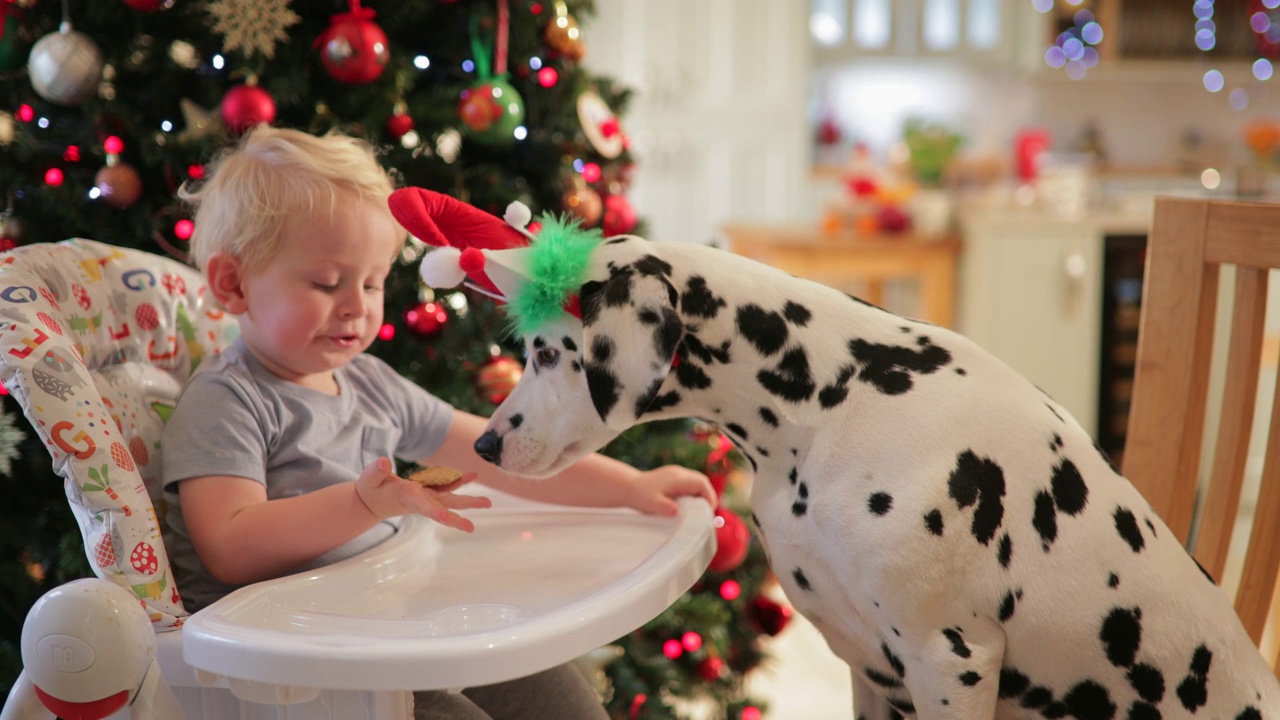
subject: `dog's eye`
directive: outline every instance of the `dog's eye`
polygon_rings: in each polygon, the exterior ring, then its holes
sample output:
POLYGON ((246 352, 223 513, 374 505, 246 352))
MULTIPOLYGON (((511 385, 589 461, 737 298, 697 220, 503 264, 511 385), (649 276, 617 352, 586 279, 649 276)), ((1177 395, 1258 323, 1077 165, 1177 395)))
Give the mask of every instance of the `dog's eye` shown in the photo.
POLYGON ((550 368, 554 367, 559 362, 560 353, 558 349, 551 347, 544 347, 536 350, 535 361, 539 367, 550 368))

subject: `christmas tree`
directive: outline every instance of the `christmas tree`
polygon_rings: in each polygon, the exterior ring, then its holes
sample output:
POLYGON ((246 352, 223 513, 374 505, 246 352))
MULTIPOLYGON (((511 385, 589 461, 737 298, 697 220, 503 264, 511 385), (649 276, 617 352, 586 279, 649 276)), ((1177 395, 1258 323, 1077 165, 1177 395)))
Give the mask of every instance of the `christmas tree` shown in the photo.
MULTIPOLYGON (((437 0, 407 3, 348 0, 0 0, 0 248, 83 237, 184 259, 193 224, 177 188, 202 179, 205 163, 247 128, 261 121, 318 133, 336 130, 370 140, 401 185, 437 189, 498 215, 516 199, 538 213, 566 214, 609 235, 642 231, 626 196, 633 165, 620 120, 629 92, 583 65, 586 45, 577 22, 593 12, 589 0, 437 0)), ((742 676, 761 660, 759 638, 784 626, 790 610, 767 599, 764 560, 742 523, 740 482, 730 484, 720 516, 721 549, 711 572, 667 613, 616 645, 622 654, 604 667, 601 691, 615 717, 678 717, 680 703, 699 699, 727 718, 759 716, 759 705, 743 695, 742 676)), ((385 325, 371 352, 456 407, 487 416, 517 382, 523 366, 499 306, 467 290, 436 295, 421 286, 415 268, 422 244, 411 244, 387 284, 385 325)), ((18 639, 27 610, 42 593, 70 579, 91 575, 79 535, 44 447, 20 422, 21 409, 7 396, 0 420, 0 482, 8 501, 0 506, 0 599, 0 686, 5 694, 20 669, 18 639)), ((674 462, 709 471, 724 485, 739 461, 718 433, 684 421, 633 428, 605 451, 641 468, 674 462)))

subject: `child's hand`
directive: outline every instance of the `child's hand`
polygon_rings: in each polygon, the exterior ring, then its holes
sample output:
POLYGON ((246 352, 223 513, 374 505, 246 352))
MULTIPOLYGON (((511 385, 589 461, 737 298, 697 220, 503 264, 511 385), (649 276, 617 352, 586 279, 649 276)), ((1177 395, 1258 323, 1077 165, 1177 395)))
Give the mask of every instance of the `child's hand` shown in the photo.
POLYGON ((417 483, 396 476, 392 471, 391 461, 387 458, 381 458, 367 466, 356 483, 357 494, 372 514, 380 520, 411 513, 418 513, 444 525, 470 532, 474 531, 474 524, 452 510, 491 507, 490 499, 484 497, 464 495, 455 495, 452 491, 476 478, 476 473, 468 473, 456 482, 435 488, 425 488, 417 483))
POLYGON ((645 513, 672 516, 678 513, 678 506, 674 499, 683 496, 701 496, 714 508, 717 504, 715 492, 708 478, 702 473, 677 465, 667 465, 650 471, 639 473, 634 480, 628 506, 645 513))

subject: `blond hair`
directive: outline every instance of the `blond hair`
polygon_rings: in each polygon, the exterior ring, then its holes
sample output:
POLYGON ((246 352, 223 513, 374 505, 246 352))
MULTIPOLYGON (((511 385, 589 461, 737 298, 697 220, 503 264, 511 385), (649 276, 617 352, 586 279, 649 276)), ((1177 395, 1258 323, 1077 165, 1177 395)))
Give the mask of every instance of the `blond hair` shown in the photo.
POLYGON ((208 179, 193 189, 184 184, 177 194, 195 208, 194 232, 190 240, 191 260, 202 269, 211 255, 218 252, 229 253, 251 269, 270 259, 278 249, 286 225, 304 214, 333 213, 338 201, 349 202, 352 196, 390 213, 385 201, 394 188, 391 178, 377 160, 372 146, 363 140, 336 133, 317 136, 291 129, 275 128, 262 124, 249 131, 236 146, 222 152, 209 164, 208 179))

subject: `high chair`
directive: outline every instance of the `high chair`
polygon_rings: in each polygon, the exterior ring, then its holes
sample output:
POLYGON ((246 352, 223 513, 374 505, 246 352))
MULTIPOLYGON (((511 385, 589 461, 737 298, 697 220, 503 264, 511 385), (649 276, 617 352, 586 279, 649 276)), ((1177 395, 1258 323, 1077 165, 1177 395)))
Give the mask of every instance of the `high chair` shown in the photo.
POLYGON ((1254 442, 1254 418, 1261 371, 1275 378, 1274 356, 1265 368, 1262 362, 1269 276, 1280 264, 1280 205, 1196 199, 1157 198, 1148 244, 1133 392, 1123 471, 1189 549, 1204 569, 1234 597, 1236 613, 1274 668, 1280 653, 1276 619, 1280 614, 1280 597, 1276 592, 1280 553, 1280 402, 1263 397, 1261 407, 1271 402, 1269 427, 1260 427, 1254 442), (1217 320, 1229 321, 1230 335, 1215 347, 1215 326, 1217 320), (1261 479, 1251 478, 1261 462, 1261 479), (1220 405, 1218 414, 1206 412, 1220 405))
POLYGON ((453 689, 514 679, 572 660, 637 628, 669 606, 702 574, 715 550, 710 508, 703 502, 682 498, 677 518, 658 518, 620 510, 591 510, 538 504, 485 490, 495 505, 473 515, 477 531, 470 535, 409 516, 395 537, 361 555, 319 570, 244 587, 192 616, 185 611, 164 547, 159 443, 163 422, 190 373, 236 338, 236 323, 211 305, 200 274, 183 264, 147 253, 79 239, 20 248, 0 255, 0 377, 50 451, 97 576, 52 589, 33 606, 22 633, 23 673, 9 695, 0 720, 130 718, 342 720, 411 718, 414 690, 453 689))

